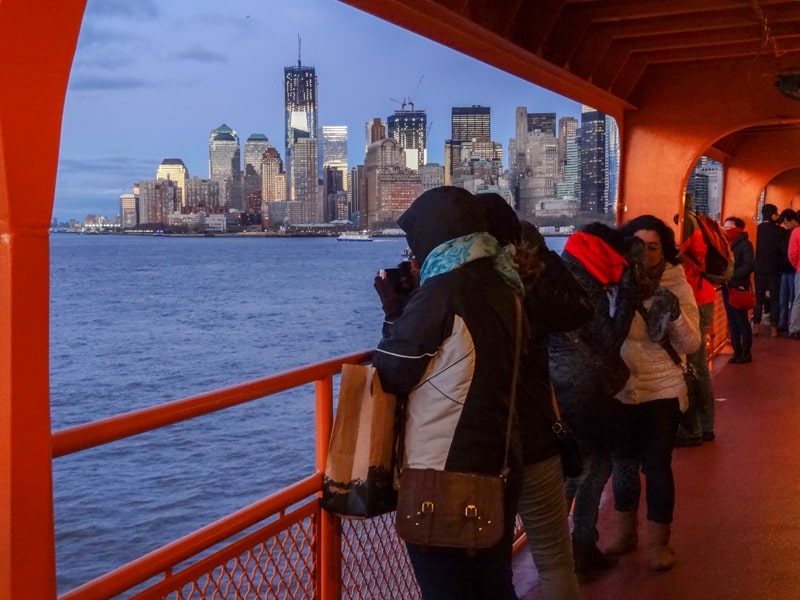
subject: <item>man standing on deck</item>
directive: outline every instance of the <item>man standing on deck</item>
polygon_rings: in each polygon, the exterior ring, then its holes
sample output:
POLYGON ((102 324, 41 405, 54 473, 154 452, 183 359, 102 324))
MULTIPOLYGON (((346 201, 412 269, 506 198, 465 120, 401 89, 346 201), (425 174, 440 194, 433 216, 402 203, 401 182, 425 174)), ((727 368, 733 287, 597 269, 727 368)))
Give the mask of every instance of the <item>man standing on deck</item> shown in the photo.
POLYGON ((777 323, 779 308, 780 274, 782 264, 780 248, 783 231, 777 222, 778 214, 778 208, 775 204, 765 203, 761 209, 762 221, 758 226, 755 253, 755 260, 754 283, 756 302, 752 316, 753 335, 759 335, 763 309, 765 305, 769 308, 772 338, 778 336, 777 323), (770 300, 767 302, 767 294, 770 300))

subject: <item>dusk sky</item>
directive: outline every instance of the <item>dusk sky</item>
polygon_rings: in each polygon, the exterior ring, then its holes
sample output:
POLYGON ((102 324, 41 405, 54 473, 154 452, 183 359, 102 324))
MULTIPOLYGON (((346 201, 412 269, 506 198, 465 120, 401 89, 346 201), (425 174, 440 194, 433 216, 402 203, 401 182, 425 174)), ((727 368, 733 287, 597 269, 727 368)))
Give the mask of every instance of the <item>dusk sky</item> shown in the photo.
POLYGON ((163 158, 182 158, 192 176, 208 178, 208 142, 210 131, 225 123, 239 134, 241 146, 252 133, 264 133, 284 158, 283 67, 297 64, 299 35, 303 65, 315 66, 318 79, 319 125, 347 125, 349 167, 364 162, 365 122, 377 116, 385 120, 404 98, 412 97, 416 109, 426 109, 429 124, 428 161, 443 164, 444 140, 450 137, 450 107, 478 104, 491 107, 492 137, 507 152, 509 139, 513 136, 515 107, 526 106, 529 112, 557 112, 557 117, 581 115, 579 104, 333 0, 88 0, 66 98, 54 212, 54 218, 83 220, 88 213, 110 217, 119 213, 119 195, 131 192, 134 182, 153 178, 163 158))

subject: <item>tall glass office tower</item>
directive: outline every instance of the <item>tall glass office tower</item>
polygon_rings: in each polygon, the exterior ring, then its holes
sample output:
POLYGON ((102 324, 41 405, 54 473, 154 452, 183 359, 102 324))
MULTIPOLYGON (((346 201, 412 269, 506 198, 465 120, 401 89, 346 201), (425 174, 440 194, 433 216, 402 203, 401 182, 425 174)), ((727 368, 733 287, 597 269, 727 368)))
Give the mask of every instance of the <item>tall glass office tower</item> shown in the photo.
POLYGON ((394 139, 406 153, 406 167, 417 170, 427 162, 427 148, 426 144, 427 128, 427 118, 425 110, 398 110, 387 118, 388 128, 388 137, 394 139))
MULTIPOLYGON (((292 167, 292 148, 300 137, 317 139, 318 108, 317 97, 318 81, 314 67, 302 66, 299 54, 297 66, 289 66, 284 68, 285 104, 285 168, 288 180, 294 171, 292 167)), ((295 183, 287 180, 288 199, 294 200, 295 183)), ((305 183, 300 185, 306 187, 305 183)))
POLYGON ((209 179, 219 182, 220 190, 220 204, 230 208, 241 208, 241 156, 239 138, 236 132, 223 123, 221 126, 211 132, 209 140, 209 179))

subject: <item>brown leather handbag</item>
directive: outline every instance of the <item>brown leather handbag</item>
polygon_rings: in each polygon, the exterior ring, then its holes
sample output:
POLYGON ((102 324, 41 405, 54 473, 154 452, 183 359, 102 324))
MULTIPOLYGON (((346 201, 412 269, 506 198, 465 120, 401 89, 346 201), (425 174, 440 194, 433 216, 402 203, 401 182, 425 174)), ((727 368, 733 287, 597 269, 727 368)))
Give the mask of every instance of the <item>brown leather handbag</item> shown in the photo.
POLYGON ((499 475, 456 472, 431 469, 404 468, 401 473, 396 516, 396 527, 399 536, 407 542, 424 546, 464 548, 472 551, 493 546, 501 540, 504 530, 504 506, 505 482, 509 470, 508 459, 511 431, 515 402, 521 344, 522 320, 520 303, 517 298, 517 331, 514 363, 506 435, 504 466, 499 475))

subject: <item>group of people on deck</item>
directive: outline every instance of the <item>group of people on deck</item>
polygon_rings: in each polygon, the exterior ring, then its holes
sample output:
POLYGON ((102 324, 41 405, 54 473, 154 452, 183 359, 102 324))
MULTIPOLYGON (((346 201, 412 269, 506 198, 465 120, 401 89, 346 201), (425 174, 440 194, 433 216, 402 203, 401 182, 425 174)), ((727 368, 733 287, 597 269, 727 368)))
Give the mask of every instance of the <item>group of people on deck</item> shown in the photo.
MULTIPOLYGON (((503 469, 508 410, 514 410, 515 424, 505 488, 505 535, 497 545, 477 551, 407 544, 408 555, 424 599, 515 599, 511 568, 513 532, 517 513, 521 517, 545 597, 555 599, 581 599, 580 585, 615 567, 619 556, 643 545, 650 569, 671 569, 676 556, 669 542, 675 502, 672 453, 677 438, 696 443, 713 440, 713 401, 704 340, 712 318, 716 291, 682 260, 687 251, 702 257, 704 241, 689 226, 679 246, 672 228, 653 215, 641 215, 615 228, 596 221, 568 237, 562 255, 550 251, 535 226, 520 220, 506 200, 496 194, 472 194, 462 188, 443 186, 424 192, 397 221, 407 237, 412 258, 407 268, 419 281, 407 296, 379 277, 374 281, 386 316, 373 361, 385 389, 407 399, 401 467, 495 474, 503 469), (561 419, 571 428, 583 456, 583 472, 565 480, 554 425, 561 419), (617 517, 611 538, 600 545, 597 523, 601 495, 610 477, 617 517), (517 308, 520 304, 526 321, 515 406, 511 407, 517 308), (684 376, 687 360, 695 367, 698 382, 690 394, 684 376), (646 517, 640 540, 639 507, 642 492, 640 472, 644 474, 646 517)), ((738 261, 742 243, 750 244, 740 219, 724 221, 738 261)), ((750 347, 740 340, 739 358, 749 357, 750 347)))

